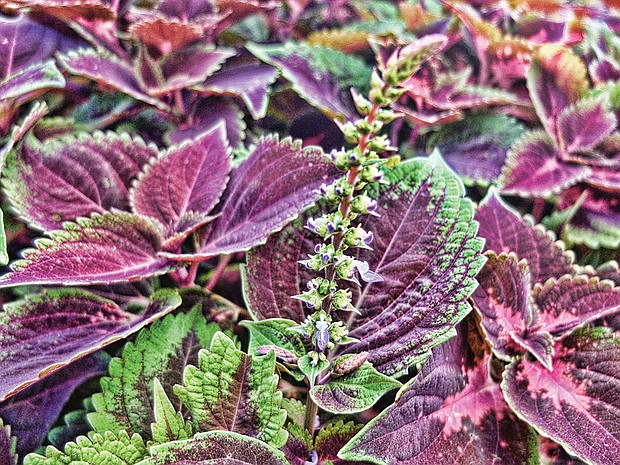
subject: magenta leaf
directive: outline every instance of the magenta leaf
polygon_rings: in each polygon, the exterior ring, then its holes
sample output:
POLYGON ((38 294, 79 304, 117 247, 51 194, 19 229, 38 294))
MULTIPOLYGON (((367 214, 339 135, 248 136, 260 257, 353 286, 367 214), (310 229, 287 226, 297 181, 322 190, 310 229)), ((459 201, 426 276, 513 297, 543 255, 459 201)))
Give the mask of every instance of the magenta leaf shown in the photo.
POLYGON ((531 424, 542 434, 561 444, 570 453, 591 464, 607 464, 616 463, 620 454, 620 433, 617 427, 618 410, 620 406, 620 350, 617 337, 602 328, 591 330, 579 331, 556 345, 552 372, 535 362, 524 359, 512 362, 504 372, 502 387, 506 400, 518 415, 531 424))
POLYGON ((558 151, 551 136, 541 131, 532 131, 519 138, 509 152, 500 182, 501 193, 529 197, 548 197, 558 193, 571 186, 585 179, 592 172, 588 166, 567 164, 560 160, 558 151))
POLYGON ((0 277, 0 287, 7 287, 29 284, 51 284, 70 285, 115 283, 142 279, 167 272, 170 268, 168 260, 157 256, 163 242, 156 225, 147 218, 124 212, 107 212, 102 215, 94 214, 89 218, 78 218, 75 223, 66 222, 63 229, 50 232, 50 239, 40 239, 36 242, 37 250, 30 249, 23 252, 23 259, 13 263, 11 267, 13 271, 0 277))
POLYGON ((0 354, 0 401, 5 399, 72 362, 131 334, 180 305, 180 298, 176 292, 164 291, 154 295, 150 306, 143 315, 136 315, 125 312, 115 303, 86 291, 70 289, 50 290, 4 306, 4 312, 0 314, 0 354))
POLYGON ((32 136, 26 138, 9 157, 7 170, 3 176, 5 191, 15 211, 31 225, 46 231, 60 228, 65 221, 71 221, 81 216, 87 216, 94 212, 102 214, 112 208, 129 210, 129 190, 131 183, 138 175, 145 164, 158 153, 156 148, 126 134, 96 132, 91 135, 85 133, 47 140, 43 143, 32 136))
POLYGON ((543 282, 552 277, 558 277, 572 272, 572 253, 565 253, 562 242, 554 242, 554 233, 546 232, 542 226, 535 225, 530 217, 523 218, 500 198, 494 189, 490 189, 488 194, 482 201, 476 213, 475 219, 480 223, 479 234, 486 239, 484 250, 491 250, 497 255, 503 252, 514 252, 518 259, 527 259, 532 283, 543 282))
POLYGON ((534 288, 532 294, 534 299, 540 308, 544 329, 550 332, 554 337, 559 338, 571 333, 574 329, 594 320, 620 311, 620 288, 616 288, 613 282, 608 280, 600 280, 597 276, 590 277, 584 275, 573 277, 567 275, 557 280, 549 280, 543 284, 537 284, 534 288))
POLYGON ((105 374, 110 357, 101 351, 79 359, 13 396, 0 404, 0 417, 11 426, 11 433, 17 440, 17 453, 21 456, 33 451, 42 445, 49 430, 56 421, 65 404, 69 399, 76 387, 87 379, 105 374))
POLYGON ((553 354, 553 342, 551 336, 542 325, 540 312, 531 295, 531 284, 529 271, 526 260, 519 261, 513 253, 496 255, 490 251, 485 254, 488 259, 477 279, 480 285, 473 294, 474 303, 481 316, 481 323, 487 339, 491 343, 494 354, 500 358, 509 361, 516 355, 529 351, 548 368, 551 368, 551 358, 553 354))
POLYGON ((606 109, 602 102, 596 99, 584 99, 566 108, 559 113, 557 120, 558 136, 560 144, 564 151, 569 153, 577 151, 581 151, 592 149, 600 143, 616 129, 617 123, 617 119, 614 113, 606 109))
POLYGON ((155 446, 150 449, 151 457, 139 463, 145 465, 172 465, 182 463, 186 465, 288 465, 284 455, 278 450, 257 439, 228 431, 211 431, 195 435, 193 439, 182 441, 174 441, 155 446))
POLYGON ((86 77, 99 83, 113 88, 136 99, 154 106, 166 112, 170 108, 162 101, 149 95, 142 89, 142 85, 135 76, 133 70, 130 65, 122 61, 118 57, 106 52, 99 52, 92 49, 81 49, 78 51, 72 51, 67 54, 59 56, 59 61, 70 73, 86 77))
POLYGON ((13 100, 18 105, 34 98, 49 88, 63 88, 65 85, 65 79, 52 60, 40 63, 34 64, 27 68, 18 71, 10 75, 4 80, 0 80, 0 100, 4 101, 9 100, 13 100))
POLYGON ((203 83, 194 87, 195 90, 209 94, 228 94, 241 97, 254 119, 259 119, 265 116, 267 109, 269 94, 269 86, 274 82, 277 77, 277 70, 270 66, 249 62, 251 63, 235 63, 225 67, 217 73, 210 77, 203 83))
POLYGON ((396 402, 368 423, 339 453, 340 458, 351 461, 368 460, 378 464, 405 465, 434 465, 438 463, 490 465, 497 463, 513 464, 530 463, 534 452, 527 445, 535 436, 526 424, 516 419, 504 400, 498 384, 489 375, 489 357, 475 358, 467 345, 466 338, 460 335, 433 350, 433 354, 423 367, 420 373, 399 392, 396 402))
POLYGON ((230 150, 227 144, 224 126, 221 125, 195 140, 169 150, 148 166, 132 192, 131 201, 133 209, 136 213, 154 218, 163 224, 170 233, 190 229, 202 214, 207 215, 217 203, 226 185, 230 168, 230 150))
MULTIPOLYGON (((337 172, 333 164, 324 161, 322 151, 316 147, 303 148, 300 142, 287 139, 280 142, 277 137, 271 136, 260 140, 251 154, 233 173, 220 203, 214 211, 219 217, 209 225, 202 245, 193 257, 206 257, 247 250, 265 241, 270 234, 280 229, 313 203, 315 196, 314 190, 323 183, 333 179, 337 172)), ((175 259, 184 259, 182 255, 175 256, 169 255, 175 259)))

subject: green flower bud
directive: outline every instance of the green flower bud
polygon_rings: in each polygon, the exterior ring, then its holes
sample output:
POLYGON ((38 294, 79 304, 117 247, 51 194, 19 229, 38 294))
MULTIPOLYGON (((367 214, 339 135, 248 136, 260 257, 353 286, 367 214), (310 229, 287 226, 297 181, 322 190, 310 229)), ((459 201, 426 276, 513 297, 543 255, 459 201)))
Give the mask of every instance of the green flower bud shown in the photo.
POLYGON ((364 115, 368 115, 372 108, 372 103, 362 95, 355 91, 355 89, 351 89, 351 93, 357 110, 360 114, 364 115))
POLYGON ((352 295, 350 290, 338 289, 332 296, 332 306, 334 310, 353 311, 355 310, 351 303, 351 299, 352 295))
POLYGON ((360 134, 353 123, 349 121, 342 126, 341 129, 343 133, 345 139, 348 143, 352 144, 356 144, 359 142, 360 134))
POLYGON ((380 121, 385 124, 389 123, 393 121, 398 118, 403 117, 402 113, 395 112, 391 110, 387 109, 382 109, 377 112, 376 117, 377 120, 380 121))

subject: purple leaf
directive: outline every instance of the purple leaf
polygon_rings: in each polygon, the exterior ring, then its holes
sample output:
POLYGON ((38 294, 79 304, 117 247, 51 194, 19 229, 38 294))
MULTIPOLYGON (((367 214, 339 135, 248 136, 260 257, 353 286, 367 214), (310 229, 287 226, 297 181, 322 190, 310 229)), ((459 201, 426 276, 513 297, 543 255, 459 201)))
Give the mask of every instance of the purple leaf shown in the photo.
POLYGON ((591 149, 598 145, 616 129, 617 121, 615 114, 611 111, 607 111, 602 103, 594 98, 589 100, 581 100, 561 111, 558 116, 557 123, 559 142, 565 152, 569 152, 581 151, 591 149))
POLYGON ((1 417, 0 420, 0 463, 4 465, 17 465, 18 461, 18 457, 16 451, 16 439, 11 437, 11 429, 10 425, 4 425, 1 417))
POLYGON ((165 111, 171 110, 165 103, 158 99, 151 96, 144 92, 140 83, 136 78, 133 70, 130 65, 122 61, 118 58, 106 52, 99 52, 92 49, 82 49, 76 52, 69 52, 68 54, 59 56, 59 61, 70 73, 86 77, 106 86, 109 86, 116 90, 128 95, 136 99, 154 106, 165 111))
POLYGON ((109 358, 105 353, 95 353, 82 358, 55 372, 44 379, 22 391, 0 404, 0 416, 11 425, 11 433, 17 440, 17 452, 22 457, 41 446, 46 437, 49 430, 56 421, 64 406, 77 386, 89 378, 104 374, 107 370, 109 358))
POLYGON ((133 209, 136 213, 157 219, 166 227, 169 233, 189 229, 194 225, 193 214, 208 214, 218 202, 226 185, 230 168, 230 150, 227 144, 224 127, 221 125, 193 141, 171 149, 147 167, 133 191, 131 201, 133 209))
POLYGON ((469 200, 463 198, 464 188, 457 176, 446 167, 442 159, 434 156, 428 159, 417 159, 400 165, 393 171, 386 173, 392 185, 381 189, 377 211, 381 216, 379 220, 368 219, 363 227, 374 234, 373 251, 361 250, 358 259, 369 263, 370 267, 383 278, 382 282, 368 283, 362 289, 355 306, 362 314, 350 320, 350 336, 360 341, 343 347, 343 353, 369 352, 368 359, 379 372, 394 376, 404 373, 411 364, 422 361, 430 355, 430 349, 454 335, 454 326, 471 310, 467 300, 477 285, 474 277, 483 265, 485 259, 479 255, 483 242, 476 237, 477 224, 472 221, 473 209, 469 200))
POLYGON ((500 180, 501 192, 510 195, 515 195, 529 197, 548 197, 558 193, 571 186, 585 179, 591 173, 591 169, 586 166, 569 164, 564 163, 560 160, 558 151, 552 138, 548 135, 541 131, 531 131, 516 141, 508 154, 507 160, 500 180))
POLYGON ((8 76, 4 81, 0 81, 0 101, 14 100, 16 105, 18 105, 34 98, 45 91, 48 88, 63 88, 65 85, 65 80, 62 74, 58 69, 53 61, 46 61, 41 63, 37 63, 8 76))
POLYGON ((253 63, 235 63, 226 67, 214 75, 210 77, 202 84, 195 86, 194 89, 209 94, 229 94, 238 96, 242 98, 251 114, 254 119, 259 119, 265 116, 267 109, 269 94, 269 86, 274 82, 277 77, 277 70, 270 66, 253 63))
POLYGON ((139 280, 167 272, 169 268, 169 261, 158 256, 162 241, 157 226, 147 218, 124 212, 107 212, 102 215, 96 214, 89 218, 78 218, 75 223, 65 223, 64 229, 50 232, 50 239, 40 239, 36 242, 37 250, 30 249, 23 252, 23 259, 13 263, 11 267, 13 271, 0 277, 0 287, 7 287, 30 284, 57 284, 64 285, 103 284, 139 280))
POLYGON ((329 460, 335 465, 348 465, 354 463, 358 465, 367 465, 371 462, 351 462, 341 460, 337 455, 338 451, 353 437, 359 432, 362 426, 351 421, 346 422, 342 420, 337 420, 324 425, 317 433, 315 441, 314 448, 318 456, 319 463, 325 463, 329 460))
MULTIPOLYGON (((322 151, 315 147, 302 148, 300 142, 286 139, 281 142, 273 135, 260 140, 251 154, 233 173, 220 203, 214 212, 220 215, 209 227, 202 245, 194 256, 202 258, 247 250, 259 244, 264 243, 270 234, 280 229, 312 204, 315 198, 314 190, 323 183, 333 179, 337 172, 333 164, 324 161, 322 151)), ((173 259, 184 259, 181 254, 173 259)))
POLYGON ((433 350, 433 354, 416 377, 400 391, 395 403, 366 425, 338 454, 341 458, 352 461, 363 460, 393 465, 434 465, 438 463, 489 465, 500 463, 510 464, 529 463, 533 457, 529 445, 533 435, 528 425, 516 419, 504 400, 498 384, 489 376, 489 357, 475 358, 467 344, 466 337, 460 335, 433 350))
POLYGON ((486 252, 487 261, 477 278, 480 285, 473 294, 474 303, 481 316, 481 323, 487 339, 491 343, 494 354, 504 360, 511 360, 516 354, 523 354, 527 349, 550 370, 553 351, 553 342, 549 333, 541 329, 541 318, 539 310, 530 294, 531 286, 529 271, 526 260, 519 261, 513 253, 496 255, 492 252, 486 252))
POLYGON ((488 194, 481 203, 476 213, 475 219, 480 223, 479 235, 486 239, 484 250, 491 250, 496 254, 514 252, 518 259, 527 259, 532 283, 543 282, 552 277, 558 277, 572 272, 572 253, 565 253, 562 242, 554 242, 553 233, 546 232, 542 226, 535 226, 531 217, 523 218, 505 203, 501 199, 494 189, 490 189, 488 194))
POLYGON ((537 114, 548 134, 553 135, 557 134, 556 118, 563 109, 579 100, 580 96, 588 89, 587 71, 583 62, 567 48, 556 44, 543 44, 533 55, 529 71, 527 75, 527 84, 532 101, 537 114))
POLYGON ((620 433, 617 427, 618 411, 620 407, 620 350, 617 337, 600 328, 593 330, 579 332, 556 345, 552 372, 546 369, 536 362, 523 359, 509 365, 503 375, 502 388, 507 401, 519 416, 531 424, 542 434, 563 445, 568 452, 589 463, 596 464, 609 464, 616 463, 620 454, 620 433))
POLYGON ((71 221, 81 216, 87 216, 94 212, 102 214, 112 208, 129 210, 129 190, 132 180, 136 178, 144 165, 158 154, 157 148, 127 134, 119 135, 112 132, 96 132, 91 135, 84 133, 79 135, 47 140, 43 143, 30 136, 17 147, 3 176, 6 194, 15 211, 31 225, 46 231, 60 228, 65 221, 71 221))
POLYGON ((142 315, 129 314, 113 302, 83 290, 59 289, 32 296, 23 300, 4 305, 4 312, 0 314, 0 355, 0 400, 4 400, 57 370, 86 355, 126 337, 180 305, 180 297, 174 292, 163 292, 154 295, 153 300, 142 315))
POLYGON ((559 338, 569 334, 576 328, 596 319, 604 317, 620 311, 620 288, 614 287, 613 281, 601 280, 597 277, 580 276, 572 277, 567 275, 557 280, 549 280, 543 284, 537 284, 534 288, 532 295, 540 309, 543 320, 543 328, 551 333, 554 337, 559 338))

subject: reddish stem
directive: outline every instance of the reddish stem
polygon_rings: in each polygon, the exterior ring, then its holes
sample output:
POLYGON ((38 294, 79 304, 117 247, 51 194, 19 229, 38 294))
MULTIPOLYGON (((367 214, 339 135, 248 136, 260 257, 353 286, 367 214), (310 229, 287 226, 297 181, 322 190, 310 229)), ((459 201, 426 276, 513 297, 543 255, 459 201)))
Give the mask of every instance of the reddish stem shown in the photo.
POLYGON ((219 262, 215 269, 213 274, 206 285, 205 288, 208 292, 213 290, 224 273, 233 255, 229 254, 220 258, 219 262))

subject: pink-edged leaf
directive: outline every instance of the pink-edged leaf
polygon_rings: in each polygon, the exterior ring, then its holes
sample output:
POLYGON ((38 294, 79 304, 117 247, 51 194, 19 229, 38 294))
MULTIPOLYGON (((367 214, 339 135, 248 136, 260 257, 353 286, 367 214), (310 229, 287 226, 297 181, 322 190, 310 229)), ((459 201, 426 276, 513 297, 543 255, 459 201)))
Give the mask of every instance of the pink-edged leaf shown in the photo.
POLYGON ((432 156, 427 159, 418 159, 398 165, 395 170, 386 172, 391 185, 380 189, 376 209, 381 219, 373 220, 371 216, 364 224, 364 228, 374 234, 373 250, 362 250, 358 255, 358 260, 368 262, 370 269, 382 276, 383 281, 366 284, 354 304, 362 315, 350 318, 350 336, 360 341, 342 347, 344 353, 369 352, 368 359, 379 372, 394 376, 406 372, 408 367, 427 358, 432 348, 454 335, 454 326, 471 310, 467 300, 477 285, 474 277, 485 262, 480 252, 484 243, 476 236, 477 225, 473 220, 473 208, 470 201, 464 198, 464 187, 458 178, 439 157, 432 156))
POLYGON ((555 242, 553 233, 548 232, 541 226, 534 225, 533 220, 529 217, 523 218, 500 198, 495 189, 490 189, 488 194, 482 201, 476 213, 475 219, 480 223, 479 235, 485 238, 485 250, 491 250, 497 254, 514 252, 518 259, 526 259, 528 264, 532 283, 543 282, 552 277, 558 277, 572 272, 572 254, 564 252, 563 243, 555 242))
POLYGON ((202 245, 194 256, 206 257, 247 250, 266 241, 267 237, 272 233, 279 230, 313 203, 316 195, 314 191, 323 183, 333 180, 338 173, 333 164, 324 161, 323 151, 316 147, 303 148, 300 142, 287 139, 280 141, 274 135, 261 139, 251 154, 232 174, 226 190, 219 205, 213 212, 221 215, 210 224, 202 245))
POLYGON ((462 120, 465 117, 461 111, 451 110, 441 112, 431 111, 416 111, 395 103, 392 108, 403 114, 405 118, 411 122, 415 127, 422 127, 440 125, 452 123, 462 120))
POLYGON ((53 61, 46 61, 18 71, 10 76, 5 80, 0 82, 0 100, 14 100, 18 105, 35 97, 49 88, 63 88, 65 84, 65 80, 62 74, 58 69, 53 61))
POLYGON ((119 2, 113 2, 113 0, 11 0, 10 2, 13 6, 22 7, 28 7, 29 10, 36 12, 43 13, 63 19, 80 21, 81 20, 91 21, 96 20, 108 21, 116 19, 116 10, 113 5, 119 2))
POLYGON ((112 343, 126 337, 180 305, 180 298, 176 292, 169 291, 154 295, 153 300, 142 316, 125 312, 116 303, 86 291, 73 289, 56 289, 28 297, 24 300, 4 305, 4 311, 0 315, 0 355, 0 401, 7 398, 74 361, 112 343))
POLYGON ((157 65, 161 74, 161 82, 149 77, 142 70, 147 67, 140 60, 136 64, 140 70, 144 89, 151 96, 161 96, 177 90, 193 86, 203 81, 221 67, 224 61, 234 55, 234 51, 223 49, 214 49, 213 46, 197 44, 197 45, 177 50, 165 56, 157 65))
POLYGON ((106 86, 112 87, 114 90, 119 91, 136 99, 154 106, 164 111, 169 110, 169 106, 162 101, 147 94, 134 74, 132 67, 118 58, 106 52, 99 52, 92 49, 81 49, 78 51, 74 51, 59 56, 59 61, 70 73, 86 77, 106 86))
POLYGON ((591 169, 587 166, 564 163, 559 157, 559 153, 551 137, 541 131, 532 131, 517 140, 509 152, 500 182, 502 193, 527 197, 549 197, 585 179, 591 173, 591 169))
POLYGON ((476 279, 480 284, 473 295, 474 303, 481 316, 481 323, 487 339, 491 343, 494 354, 505 360, 509 360, 518 354, 522 354, 528 351, 550 369, 553 343, 549 333, 541 329, 541 319, 539 310, 530 294, 531 288, 530 275, 526 259, 519 261, 514 253, 497 255, 490 251, 485 254, 488 260, 476 279))
POLYGON ((489 375, 489 357, 475 358, 467 345, 466 337, 460 335, 433 350, 433 354, 416 377, 401 390, 395 403, 368 423, 339 453, 340 458, 353 461, 368 460, 377 463, 395 465, 434 465, 438 463, 489 465, 500 463, 510 464, 529 463, 535 453, 528 444, 535 436, 527 424, 516 419, 504 400, 498 384, 489 375))
POLYGON ((18 465, 18 456, 16 450, 16 438, 11 437, 11 426, 4 424, 2 419, 0 416, 0 462, 4 465, 18 465))
POLYGON ((566 47, 554 44, 544 44, 533 55, 530 68, 527 75, 527 84, 532 101, 537 114, 548 134, 553 135, 557 134, 556 118, 563 109, 579 100, 580 96, 588 89, 587 70, 584 63, 566 47))
MULTIPOLYGON (((81 358, 48 376, 42 380, 0 403, 0 417, 11 426, 11 433, 17 440, 17 453, 22 457, 38 448, 44 441, 50 429, 55 423, 65 404, 69 399, 76 387, 87 379, 105 374, 110 357, 101 351, 81 358)), ((3 465, 7 462, 0 461, 3 465)))
POLYGON ((171 149, 149 165, 132 192, 131 204, 136 213, 154 218, 167 227, 169 233, 189 229, 193 226, 197 217, 192 214, 208 214, 218 202, 226 185, 230 168, 230 150, 227 144, 224 127, 221 125, 193 141, 171 149))
POLYGON ((243 121, 244 114, 235 103, 229 101, 222 97, 213 96, 208 98, 199 99, 195 106, 190 110, 191 118, 191 123, 182 124, 176 129, 168 133, 167 137, 170 142, 175 145, 179 145, 186 141, 195 139, 205 132, 209 132, 219 125, 223 123, 225 128, 229 146, 234 148, 240 144, 245 136, 246 123, 243 121))
POLYGON ((247 47, 257 58, 279 69, 283 77, 289 81, 296 92, 309 103, 314 106, 333 119, 338 119, 342 121, 356 119, 355 113, 341 97, 341 90, 335 80, 329 72, 321 69, 311 63, 300 51, 297 47, 291 44, 291 46, 261 46, 253 45, 247 47))
POLYGON ((565 152, 571 152, 592 149, 615 131, 617 124, 617 120, 615 115, 612 111, 608 111, 600 100, 594 99, 582 100, 564 109, 558 114, 557 123, 559 142, 565 152))
POLYGON ((95 213, 102 213, 112 208, 129 210, 129 190, 131 183, 138 175, 145 164, 158 153, 157 148, 127 134, 118 135, 112 132, 88 134, 70 135, 40 142, 33 136, 27 137, 15 150, 8 160, 8 167, 2 177, 6 194, 16 212, 32 226, 46 231, 60 228, 64 222, 95 213))
POLYGON ((576 328, 582 326, 591 321, 616 313, 620 310, 620 288, 614 287, 613 281, 601 280, 597 276, 591 277, 584 275, 573 277, 567 275, 557 280, 549 280, 543 284, 537 284, 533 290, 533 298, 540 308, 544 329, 550 332, 555 337, 561 337, 570 333, 576 328))
POLYGON ((30 249, 23 252, 23 259, 11 264, 12 272, 0 277, 0 287, 9 287, 30 284, 53 284, 66 285, 103 284, 139 280, 167 272, 170 268, 169 261, 159 256, 162 240, 157 226, 147 218, 124 212, 106 212, 102 214, 94 214, 89 218, 78 218, 75 223, 66 222, 63 229, 50 232, 50 239, 40 239, 36 242, 37 250, 30 249))
POLYGON ((274 82, 277 77, 277 70, 270 66, 254 63, 236 63, 227 66, 209 78, 202 84, 195 86, 194 89, 209 94, 224 94, 235 95, 241 97, 254 119, 259 119, 265 116, 267 109, 269 94, 269 86, 274 82))
POLYGON ((601 328, 592 330, 580 331, 555 346, 556 355, 553 360, 553 371, 548 370, 536 362, 524 359, 511 363, 504 372, 502 386, 505 398, 515 412, 544 435, 563 445, 568 452, 591 464, 603 465, 617 463, 620 452, 620 432, 617 426, 618 412, 620 408, 620 350, 617 337, 601 328))

